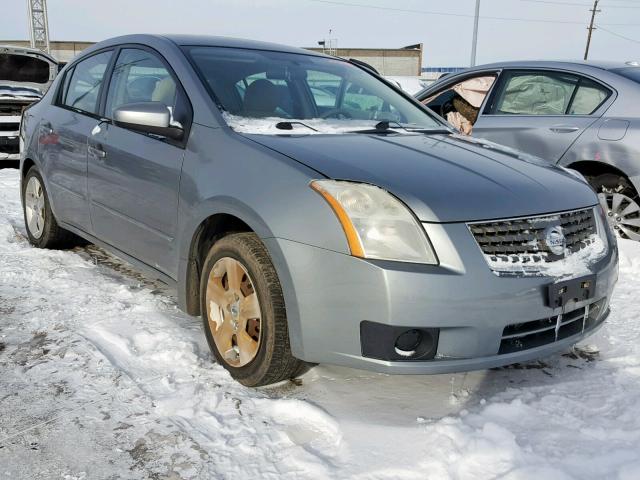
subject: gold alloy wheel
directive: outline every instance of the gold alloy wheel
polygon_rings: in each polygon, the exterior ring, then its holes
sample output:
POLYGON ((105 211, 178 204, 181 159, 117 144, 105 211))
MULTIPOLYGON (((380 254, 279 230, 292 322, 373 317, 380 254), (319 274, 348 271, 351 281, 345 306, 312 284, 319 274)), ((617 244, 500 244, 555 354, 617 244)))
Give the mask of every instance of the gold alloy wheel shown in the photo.
POLYGON ((245 366, 255 358, 261 342, 261 310, 253 282, 244 266, 238 261, 229 257, 223 257, 215 263, 209 275, 206 292, 206 300, 207 316, 211 332, 218 351, 229 365, 235 367, 245 366))

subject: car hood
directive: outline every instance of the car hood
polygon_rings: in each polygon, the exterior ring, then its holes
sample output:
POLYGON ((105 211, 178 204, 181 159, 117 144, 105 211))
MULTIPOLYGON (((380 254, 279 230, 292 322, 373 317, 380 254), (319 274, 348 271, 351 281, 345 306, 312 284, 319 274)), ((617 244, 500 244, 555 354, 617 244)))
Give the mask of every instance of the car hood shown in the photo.
POLYGON ((483 140, 459 135, 395 134, 391 135, 345 134, 341 135, 307 135, 303 136, 245 135, 253 140, 271 149, 288 156, 330 178, 370 183, 381 187, 394 194, 408 205, 422 222, 463 222, 535 215, 587 207, 597 204, 597 197, 588 185, 564 169, 552 165, 536 157, 483 140))

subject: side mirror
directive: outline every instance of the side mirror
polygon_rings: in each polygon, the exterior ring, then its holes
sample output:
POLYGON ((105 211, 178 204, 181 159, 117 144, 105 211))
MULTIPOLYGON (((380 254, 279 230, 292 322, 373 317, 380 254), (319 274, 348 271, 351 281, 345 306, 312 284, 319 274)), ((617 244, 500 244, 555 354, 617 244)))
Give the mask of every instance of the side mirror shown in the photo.
POLYGON ((154 134, 177 140, 181 140, 183 136, 184 132, 182 128, 171 124, 171 112, 167 106, 161 102, 141 102, 122 105, 114 110, 114 121, 115 125, 125 128, 141 132, 154 134))

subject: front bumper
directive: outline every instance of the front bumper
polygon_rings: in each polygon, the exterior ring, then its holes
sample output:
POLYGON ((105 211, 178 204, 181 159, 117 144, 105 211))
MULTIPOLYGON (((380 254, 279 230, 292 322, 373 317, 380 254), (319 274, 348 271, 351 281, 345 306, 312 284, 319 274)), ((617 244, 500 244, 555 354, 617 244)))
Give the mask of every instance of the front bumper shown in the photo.
POLYGON ((439 256, 440 265, 436 266, 365 260, 288 240, 272 238, 264 240, 271 253, 285 293, 292 351, 295 356, 308 362, 333 364, 388 373, 415 374, 443 373, 482 369, 539 358, 564 349, 597 330, 608 313, 608 301, 618 277, 618 255, 615 241, 611 239, 609 253, 591 267, 597 278, 594 298, 565 306, 564 313, 579 311, 599 301, 600 314, 587 328, 580 328, 549 342, 514 352, 501 350, 506 326, 522 323, 555 318, 564 310, 546 307, 547 286, 555 280, 548 277, 499 277, 492 272, 465 224, 427 224, 425 228, 439 256), (437 351, 431 360, 389 361, 363 356, 360 332, 363 321, 392 326, 438 329, 437 351))

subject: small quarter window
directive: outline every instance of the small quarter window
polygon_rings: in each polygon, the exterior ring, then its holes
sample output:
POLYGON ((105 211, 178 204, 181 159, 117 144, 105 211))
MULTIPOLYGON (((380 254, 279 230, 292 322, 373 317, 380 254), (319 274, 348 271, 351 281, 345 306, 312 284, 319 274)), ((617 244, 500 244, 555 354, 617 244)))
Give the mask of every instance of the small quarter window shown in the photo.
POLYGON ((580 81, 577 91, 569 109, 568 113, 574 115, 589 115, 599 108, 602 103, 608 98, 610 94, 609 90, 593 81, 583 78, 580 81))
POLYGON ((69 76, 68 84, 62 100, 63 105, 89 113, 94 114, 98 114, 99 104, 99 97, 104 78, 104 74, 111 58, 112 52, 110 51, 94 55, 76 64, 69 76))

